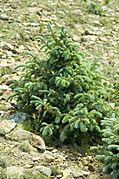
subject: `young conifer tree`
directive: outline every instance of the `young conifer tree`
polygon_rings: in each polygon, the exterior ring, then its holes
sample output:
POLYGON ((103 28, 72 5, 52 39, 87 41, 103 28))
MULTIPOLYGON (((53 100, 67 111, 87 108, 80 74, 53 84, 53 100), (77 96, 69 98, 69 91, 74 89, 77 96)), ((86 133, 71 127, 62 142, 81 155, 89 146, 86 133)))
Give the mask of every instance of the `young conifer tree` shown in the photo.
POLYGON ((111 104, 111 109, 108 114, 106 118, 105 118, 101 121, 102 129, 102 145, 96 146, 97 147, 92 147, 92 150, 96 151, 97 157, 102 163, 102 171, 107 174, 111 174, 112 178, 113 179, 118 179, 119 177, 119 76, 118 74, 114 77, 113 92, 111 93, 110 106, 111 104))
POLYGON ((110 109, 108 104, 109 90, 106 84, 104 76, 98 63, 94 61, 90 61, 85 59, 85 55, 79 50, 79 46, 75 43, 69 35, 66 29, 63 27, 59 30, 50 28, 50 33, 46 36, 41 36, 40 39, 42 43, 42 49, 44 49, 46 56, 42 59, 37 56, 32 56, 34 57, 23 65, 23 72, 21 76, 20 80, 16 81, 12 84, 12 88, 14 92, 14 99, 16 100, 18 109, 26 112, 31 115, 31 120, 33 128, 38 132, 40 132, 44 135, 48 135, 59 134, 61 141, 65 141, 67 139, 75 138, 81 140, 81 135, 83 136, 82 140, 87 137, 88 138, 92 138, 92 136, 96 136, 95 131, 100 131, 100 122, 102 118, 107 115, 110 109))

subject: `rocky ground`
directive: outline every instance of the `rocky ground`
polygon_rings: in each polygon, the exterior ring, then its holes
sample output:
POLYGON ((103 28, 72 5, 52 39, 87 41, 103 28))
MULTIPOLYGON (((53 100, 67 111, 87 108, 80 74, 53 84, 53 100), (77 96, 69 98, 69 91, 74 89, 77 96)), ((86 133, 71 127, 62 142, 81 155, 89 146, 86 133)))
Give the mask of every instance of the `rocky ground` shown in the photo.
POLYGON ((23 179, 31 178, 35 179, 49 178, 55 179, 53 178, 71 179, 75 178, 82 179, 89 179, 97 178, 101 177, 98 170, 98 163, 94 157, 90 155, 85 155, 85 156, 80 153, 80 147, 72 145, 68 146, 63 146, 58 148, 46 146, 42 138, 30 132, 23 129, 20 124, 15 123, 10 120, 5 120, 5 119, 0 121, 0 168, 1 172, 0 174, 1 178, 5 178, 16 179, 18 178, 23 179))
MULTIPOLYGON (((43 0, 45 1, 37 0, 23 0, 19 1, 15 0, 0 0, 0 112, 1 116, 5 114, 10 114, 12 109, 11 105, 7 100, 7 99, 11 93, 9 86, 14 79, 18 79, 21 72, 19 70, 15 70, 15 66, 25 62, 30 58, 29 54, 39 54, 39 44, 35 39, 38 34, 46 33, 47 29, 47 24, 51 23, 53 27, 54 25, 59 26, 63 25, 67 27, 74 40, 80 43, 80 50, 86 54, 88 60, 95 59, 101 63, 104 71, 110 78, 112 80, 115 73, 119 68, 119 0, 106 0, 90 1, 98 3, 98 16, 95 12, 95 9, 91 9, 91 4, 89 1, 77 0, 43 0)), ((42 178, 46 176, 52 178, 60 178, 64 179, 77 178, 99 179, 101 178, 97 161, 90 155, 84 156, 80 153, 80 149, 75 146, 63 146, 60 148, 50 147, 46 146, 46 150, 42 154, 39 150, 26 140, 24 145, 23 141, 15 141, 10 138, 5 137, 4 133, 0 138, 0 156, 1 178, 6 178, 6 171, 8 175, 12 171, 21 171, 21 174, 25 170, 24 178, 31 178, 31 169, 34 174, 33 178, 42 178), (43 172, 45 175, 41 176, 39 175, 43 172), (22 146, 28 146, 24 149, 22 146)))

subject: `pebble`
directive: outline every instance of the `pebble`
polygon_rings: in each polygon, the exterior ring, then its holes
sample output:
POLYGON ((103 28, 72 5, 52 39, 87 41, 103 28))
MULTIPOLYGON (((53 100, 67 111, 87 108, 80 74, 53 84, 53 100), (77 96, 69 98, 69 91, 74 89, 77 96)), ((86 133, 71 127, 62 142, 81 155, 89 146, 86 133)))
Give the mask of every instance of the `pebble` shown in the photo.
POLYGON ((1 20, 5 20, 5 21, 9 20, 9 17, 5 14, 0 14, 0 18, 1 20))

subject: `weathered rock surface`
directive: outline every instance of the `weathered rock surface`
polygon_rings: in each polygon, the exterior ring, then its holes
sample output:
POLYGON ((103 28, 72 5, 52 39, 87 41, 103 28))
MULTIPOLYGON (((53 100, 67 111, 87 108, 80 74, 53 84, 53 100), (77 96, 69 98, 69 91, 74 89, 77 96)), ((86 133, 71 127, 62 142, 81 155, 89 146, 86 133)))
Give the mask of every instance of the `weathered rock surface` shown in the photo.
POLYGON ((49 167, 41 166, 36 166, 35 169, 36 170, 40 172, 49 177, 51 176, 51 169, 49 167))
POLYGON ((83 157, 79 152, 79 148, 74 148, 70 150, 65 146, 61 148, 57 149, 53 147, 46 147, 44 141, 41 137, 23 129, 21 125, 10 120, 3 120, 1 121, 0 122, 0 131, 4 131, 5 132, 1 132, 0 141, 0 166, 2 169, 0 176, 1 176, 18 179, 18 177, 21 179, 27 179, 24 177, 28 176, 27 177, 31 178, 31 175, 35 179, 41 179, 39 178, 50 179, 48 178, 55 179, 61 178, 64 179, 85 179, 90 176, 92 168, 93 166, 93 170, 95 173, 97 166, 94 164, 98 162, 91 156, 87 156, 83 157), (75 152, 73 151, 76 150, 75 152))
POLYGON ((16 112, 16 113, 9 116, 9 120, 10 120, 17 123, 21 123, 25 121, 29 116, 25 113, 21 112, 16 112))
POLYGON ((17 125, 17 124, 8 120, 4 120, 0 121, 0 135, 5 135, 11 132, 17 125))
POLYGON ((30 132, 25 130, 18 126, 17 125, 16 123, 9 120, 3 120, 2 122, 1 120, 0 126, 1 124, 0 128, 0 132, 3 136, 4 134, 7 140, 8 139, 13 140, 19 142, 28 140, 26 141, 30 141, 28 142, 34 147, 41 150, 45 150, 45 144, 42 138, 41 137, 30 132))
POLYGON ((40 136, 33 134, 32 133, 31 142, 32 146, 33 146, 38 149, 45 151, 46 147, 45 148, 45 144, 43 140, 40 136))

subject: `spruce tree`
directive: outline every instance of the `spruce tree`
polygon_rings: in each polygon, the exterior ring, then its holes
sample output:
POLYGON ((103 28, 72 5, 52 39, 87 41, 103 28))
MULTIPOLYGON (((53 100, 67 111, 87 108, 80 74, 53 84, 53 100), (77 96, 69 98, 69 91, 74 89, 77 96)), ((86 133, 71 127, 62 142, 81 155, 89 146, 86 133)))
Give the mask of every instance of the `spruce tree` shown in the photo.
POLYGON ((45 135, 52 135, 54 134, 60 136, 61 141, 65 141, 67 139, 75 138, 80 141, 85 139, 83 138, 91 138, 100 132, 100 125, 101 121, 108 113, 110 109, 108 102, 109 95, 109 90, 106 84, 106 80, 103 74, 98 62, 86 60, 84 53, 80 52, 79 47, 72 39, 69 35, 66 29, 63 27, 59 30, 50 28, 49 34, 39 37, 42 44, 42 49, 44 49, 45 55, 43 58, 35 56, 30 60, 23 65, 23 72, 19 80, 14 82, 11 86, 14 92, 13 98, 16 100, 19 110, 24 111, 31 115, 31 120, 32 126, 34 130, 45 135))

